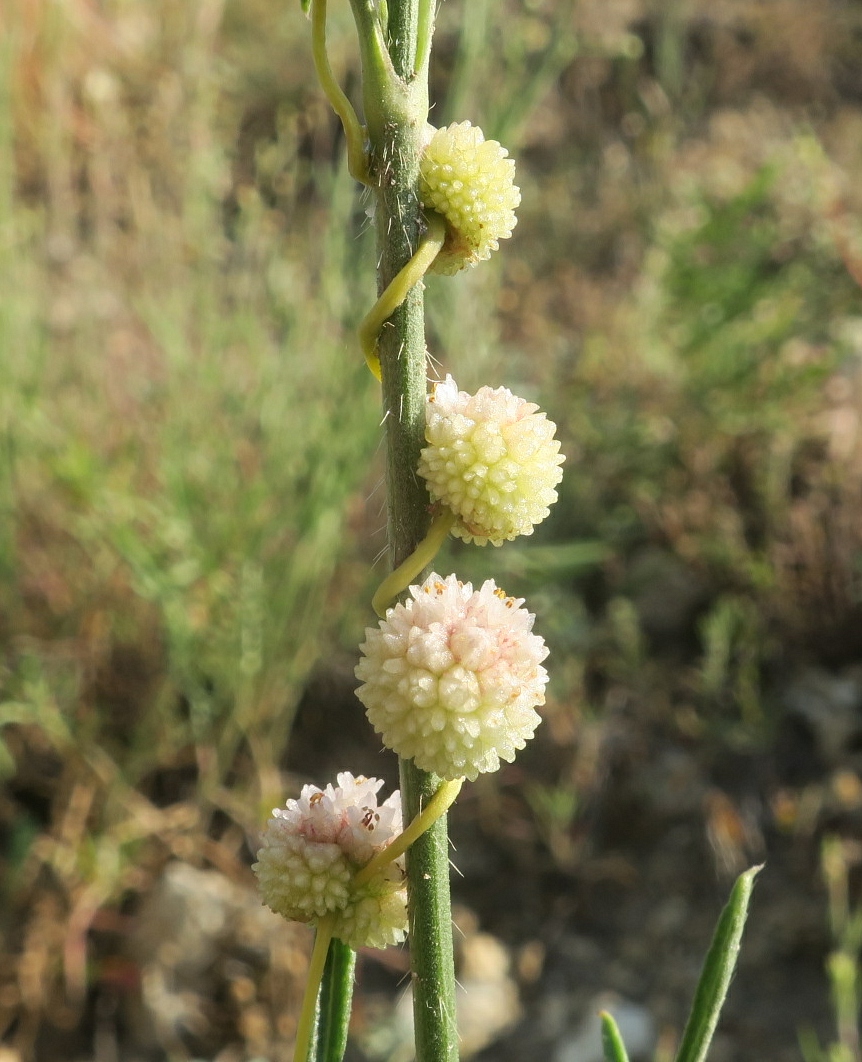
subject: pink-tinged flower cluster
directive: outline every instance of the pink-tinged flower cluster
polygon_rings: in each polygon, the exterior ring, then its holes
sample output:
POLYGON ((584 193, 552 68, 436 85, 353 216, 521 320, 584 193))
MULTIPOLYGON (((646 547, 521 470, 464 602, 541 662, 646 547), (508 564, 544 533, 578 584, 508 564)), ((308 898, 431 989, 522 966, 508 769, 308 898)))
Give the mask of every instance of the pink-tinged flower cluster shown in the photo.
POLYGON ((385 745, 403 757, 413 759, 418 767, 450 780, 498 770, 501 760, 511 762, 541 721, 534 707, 543 704, 547 673, 541 664, 548 652, 543 640, 532 632, 534 616, 524 609, 522 599, 510 598, 489 579, 477 590, 451 575, 444 579, 433 573, 421 586, 410 586, 411 599, 390 609, 377 628, 368 628, 356 674, 363 684, 356 693, 385 745))
POLYGON ((378 806, 377 795, 383 781, 340 772, 335 787, 330 784, 322 790, 310 784, 303 787, 299 800, 288 800, 284 808, 275 809, 264 830, 255 870, 264 904, 291 921, 315 922, 325 915, 337 913, 334 935, 353 948, 364 946, 381 948, 403 940, 407 929, 406 894, 403 882, 403 858, 389 864, 368 882, 356 888, 353 882, 358 872, 402 831, 400 792, 396 791, 378 806))
POLYGON ((550 505, 557 500, 556 486, 562 478, 560 444, 555 437, 556 426, 535 405, 516 396, 506 388, 482 387, 474 396, 459 390, 451 375, 436 385, 426 406, 426 439, 429 445, 422 450, 418 473, 425 479, 431 498, 452 510, 457 517, 451 532, 466 541, 497 546, 520 535, 532 534, 534 526, 548 515, 550 505))
POLYGON ((435 130, 420 160, 420 195, 425 206, 441 214, 447 220, 447 239, 430 270, 437 273, 453 274, 490 257, 492 251, 497 249, 499 239, 510 237, 516 222, 515 210, 520 203, 520 191, 514 183, 515 164, 506 151, 496 140, 485 140, 482 130, 466 121, 435 130))

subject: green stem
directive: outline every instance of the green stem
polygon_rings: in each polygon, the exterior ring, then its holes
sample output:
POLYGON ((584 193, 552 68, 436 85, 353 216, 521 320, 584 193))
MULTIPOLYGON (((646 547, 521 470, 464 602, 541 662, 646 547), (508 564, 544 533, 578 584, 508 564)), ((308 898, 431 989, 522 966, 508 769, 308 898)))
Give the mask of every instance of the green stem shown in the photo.
POLYGON ((378 617, 383 618, 388 607, 402 591, 408 588, 416 576, 432 563, 455 521, 454 513, 447 509, 435 517, 426 536, 410 556, 384 579, 372 599, 372 606, 378 617))
POLYGON ((346 1049, 356 958, 356 953, 340 939, 333 938, 330 942, 320 989, 317 1023, 317 1040, 315 1048, 315 1062, 341 1062, 346 1049))
MULTIPOLYGON (((409 929, 416 1052, 416 1062, 458 1062, 459 1052, 455 1007, 454 967, 449 880, 449 850, 447 818, 444 814, 413 843, 406 853, 409 929)), ((438 776, 419 770, 410 760, 401 759, 400 766, 402 802, 407 815, 413 816, 432 800, 441 785, 438 776)))
POLYGON ((305 991, 297 1029, 294 1053, 294 1062, 308 1062, 314 1030, 317 1001, 335 921, 335 914, 323 917, 318 924, 306 982, 305 991))
MULTIPOLYGON (((412 87, 406 84, 400 71, 395 68, 387 43, 391 27, 388 11, 397 5, 391 5, 385 13, 377 0, 350 0, 358 32, 362 66, 362 83, 364 108, 369 137, 373 146, 379 144, 386 131, 386 124, 396 114, 399 120, 409 120, 413 107, 415 93, 412 87), (385 37, 381 18, 385 18, 386 28, 385 37)), ((385 159, 378 157, 374 165, 379 170, 385 163, 385 159)), ((425 83, 425 111, 427 115, 427 77, 425 83)))
MULTIPOLYGON (((384 294, 421 247, 424 225, 418 192, 420 156, 428 120, 427 62, 417 72, 417 41, 427 54, 433 25, 427 0, 389 0, 384 39, 376 0, 351 0, 362 56, 363 103, 370 150, 370 169, 377 193, 378 297, 384 294)), ((398 567, 415 551, 425 536, 429 522, 427 490, 416 471, 424 441, 426 387, 423 286, 414 282, 388 317, 392 325, 381 332, 377 341, 387 446, 387 496, 389 551, 392 567, 398 567)), ((442 816, 414 842, 406 854, 410 943, 417 1062, 458 1062, 446 815, 442 816)), ((436 795, 442 781, 403 760, 399 763, 405 820, 412 821, 436 795)))
POLYGON ((388 48, 396 74, 405 81, 412 79, 415 71, 416 50, 420 12, 424 0, 392 0, 389 4, 389 13, 387 33, 388 48))
POLYGON ((379 0, 350 0, 355 22, 357 27, 362 64, 363 82, 370 75, 374 80, 394 78, 395 74, 385 39, 384 28, 388 21, 388 17, 379 0))
POLYGON ((414 63, 414 75, 418 76, 423 75, 427 76, 427 68, 430 56, 431 41, 433 36, 434 18, 436 6, 436 0, 420 0, 419 6, 417 31, 416 52, 414 63))
MULTIPOLYGON (((374 172, 378 179, 377 222, 379 262, 378 291, 381 295, 413 256, 421 242, 423 225, 418 189, 419 163, 428 116, 427 68, 414 77, 420 0, 390 0, 387 33, 394 76, 382 81, 383 65, 363 58, 363 98, 374 172)), ((378 338, 387 447, 387 490, 390 561, 395 568, 412 554, 426 534, 429 520, 427 491, 416 471, 424 442, 426 386, 423 286, 413 285, 378 338)), ((410 946, 417 1062, 458 1062, 446 816, 444 814, 406 852, 410 946)), ((440 789, 440 778, 418 770, 411 761, 400 761, 402 801, 407 822, 416 817, 440 789)), ((364 0, 352 0, 355 9, 364 0)))
POLYGON ((412 288, 419 283, 437 256, 446 239, 446 227, 444 219, 438 214, 431 212, 428 218, 428 230, 417 251, 385 289, 358 328, 359 342, 369 368, 378 381, 382 380, 378 350, 378 336, 385 322, 404 301, 412 288))

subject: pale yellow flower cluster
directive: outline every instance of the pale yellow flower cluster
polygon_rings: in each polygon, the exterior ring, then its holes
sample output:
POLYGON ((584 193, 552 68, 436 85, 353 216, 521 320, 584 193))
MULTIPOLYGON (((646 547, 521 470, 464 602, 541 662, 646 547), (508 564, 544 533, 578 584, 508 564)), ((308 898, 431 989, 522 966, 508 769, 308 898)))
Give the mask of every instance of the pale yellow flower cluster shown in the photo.
POLYGON ((476 778, 481 773, 496 771, 503 761, 511 762, 541 721, 534 707, 543 704, 547 673, 541 665, 548 651, 543 640, 532 632, 534 616, 489 580, 476 592, 471 584, 433 574, 420 586, 410 586, 411 599, 390 609, 377 628, 368 629, 356 675, 363 683, 356 693, 385 745, 421 768, 447 779, 476 778))
POLYGON ((506 151, 496 140, 485 140, 482 130, 466 121, 435 130, 420 161, 420 196, 425 207, 442 215, 447 221, 447 239, 430 270, 437 273, 452 274, 489 258, 501 239, 510 237, 516 222, 515 210, 520 203, 520 191, 514 183, 515 164, 506 151))
POLYGON ((451 532, 465 541, 498 546, 521 535, 532 535, 534 526, 547 517, 550 505, 557 500, 556 488, 562 477, 563 456, 555 432, 556 427, 537 406, 514 395, 508 389, 483 387, 474 395, 459 390, 450 375, 434 387, 425 410, 427 447, 422 450, 418 473, 425 479, 432 500, 447 507, 457 516, 451 532))

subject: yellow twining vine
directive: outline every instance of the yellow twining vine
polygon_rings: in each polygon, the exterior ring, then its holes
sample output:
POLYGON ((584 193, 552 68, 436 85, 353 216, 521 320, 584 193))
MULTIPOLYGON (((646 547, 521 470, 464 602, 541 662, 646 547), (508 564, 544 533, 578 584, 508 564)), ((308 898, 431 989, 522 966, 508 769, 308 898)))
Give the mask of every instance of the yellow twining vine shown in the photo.
POLYGON ((414 255, 390 283, 361 323, 358 330, 359 342, 369 368, 377 380, 381 380, 380 360, 377 351, 377 340, 384 323, 405 300, 411 289, 420 282, 439 254, 445 242, 447 229, 444 218, 433 212, 427 212, 427 232, 414 255))

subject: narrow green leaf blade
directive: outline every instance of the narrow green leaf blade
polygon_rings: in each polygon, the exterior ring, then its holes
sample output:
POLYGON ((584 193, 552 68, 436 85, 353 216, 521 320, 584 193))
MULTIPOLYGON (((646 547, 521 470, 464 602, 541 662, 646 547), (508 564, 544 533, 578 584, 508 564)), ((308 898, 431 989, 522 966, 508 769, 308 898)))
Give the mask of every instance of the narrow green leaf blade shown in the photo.
POLYGON ((601 1011, 600 1016, 602 1027, 602 1042, 604 1057, 604 1062, 629 1062, 627 1053, 618 1027, 612 1015, 606 1011, 601 1011))
POLYGON ((329 947, 318 1002, 316 1037, 312 1055, 314 1062, 342 1062, 346 1048, 352 999, 356 953, 340 940, 333 938, 329 947))
POLYGON ((302 12, 308 16, 310 11, 312 0, 300 0, 302 12))
POLYGON ((722 1006, 725 999, 736 963, 755 878, 762 867, 756 866, 743 873, 736 881, 729 900, 721 915, 700 977, 691 1011, 675 1062, 703 1062, 712 1039, 722 1006))

